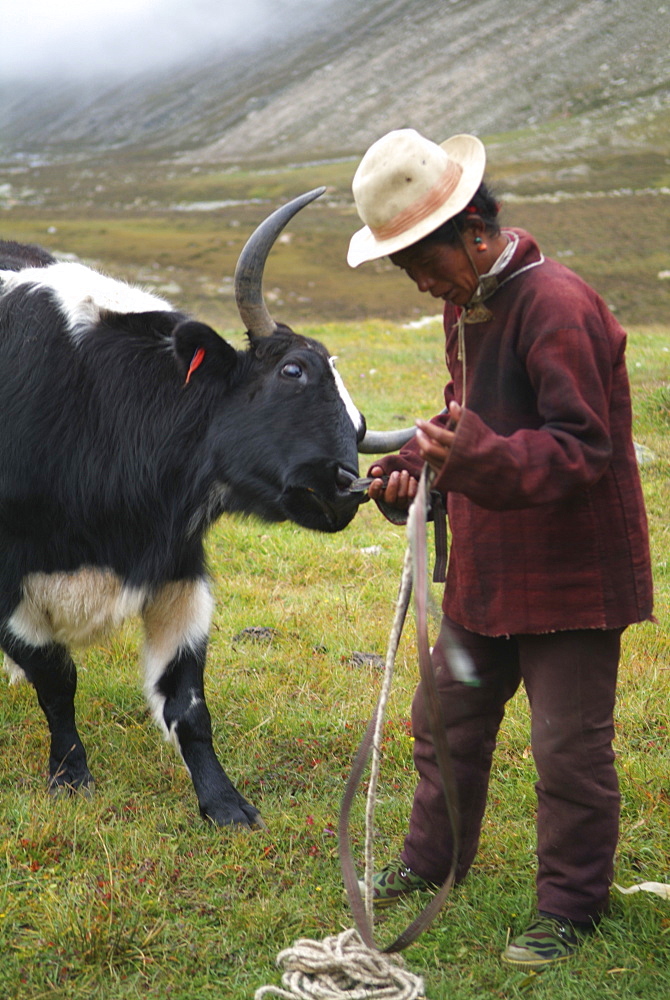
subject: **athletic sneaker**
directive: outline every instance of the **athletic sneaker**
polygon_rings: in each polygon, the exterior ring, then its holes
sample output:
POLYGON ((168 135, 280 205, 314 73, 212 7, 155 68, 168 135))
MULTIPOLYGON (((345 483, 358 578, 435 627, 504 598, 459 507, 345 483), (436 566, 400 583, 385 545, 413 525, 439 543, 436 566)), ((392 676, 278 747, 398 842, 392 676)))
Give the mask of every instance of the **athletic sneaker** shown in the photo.
MULTIPOLYGON (((401 861, 397 860, 388 864, 378 872, 374 873, 372 877, 373 907, 382 908, 390 905, 411 892, 434 892, 438 887, 416 874, 401 861)), ((360 891, 365 894, 365 880, 359 880, 360 891)))
POLYGON ((579 945, 574 929, 569 921, 558 917, 539 915, 524 932, 512 940, 502 954, 502 960, 510 964, 537 971, 551 964, 566 960, 574 954, 579 945))

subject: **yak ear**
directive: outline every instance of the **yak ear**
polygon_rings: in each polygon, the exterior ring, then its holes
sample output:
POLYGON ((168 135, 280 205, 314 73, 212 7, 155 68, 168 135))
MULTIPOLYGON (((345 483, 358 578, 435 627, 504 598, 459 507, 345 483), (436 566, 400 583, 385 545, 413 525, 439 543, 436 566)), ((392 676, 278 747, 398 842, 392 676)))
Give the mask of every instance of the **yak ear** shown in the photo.
POLYGON ((186 384, 193 379, 205 377, 221 378, 231 372, 236 365, 238 358, 237 351, 208 325, 192 320, 187 320, 177 325, 172 334, 172 345, 177 362, 186 384))

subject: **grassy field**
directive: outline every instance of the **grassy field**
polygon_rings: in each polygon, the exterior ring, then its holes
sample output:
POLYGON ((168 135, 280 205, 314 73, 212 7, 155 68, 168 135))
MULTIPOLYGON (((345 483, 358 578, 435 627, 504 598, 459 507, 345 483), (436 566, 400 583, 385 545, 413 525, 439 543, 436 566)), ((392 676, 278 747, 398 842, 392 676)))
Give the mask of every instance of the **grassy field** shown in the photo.
MULTIPOLYGON (((263 170, 201 168, 132 159, 120 153, 105 162, 46 163, 14 174, 0 160, 0 237, 40 243, 57 253, 74 254, 128 280, 139 280, 221 329, 240 329, 231 282, 238 254, 254 226, 283 200, 324 184, 327 193, 293 220, 267 263, 265 287, 276 316, 291 324, 381 317, 393 320, 439 311, 437 305, 421 296, 409 282, 400 281, 387 259, 351 270, 345 262, 349 238, 360 224, 352 203, 350 187, 356 159, 263 170), (11 195, 3 204, 1 181, 10 181, 11 195)), ((589 162, 587 180, 579 173, 582 157, 542 165, 531 158, 513 158, 517 138, 493 141, 487 176, 502 204, 502 224, 530 229, 546 253, 562 260, 595 286, 625 325, 660 322, 670 314, 667 239, 668 196, 670 181, 669 159, 641 152, 589 162)))
MULTIPOLYGON (((406 540, 368 504, 340 536, 316 536, 291 526, 223 519, 210 536, 209 554, 217 606, 208 667, 208 693, 217 748, 233 780, 262 811, 268 830, 247 835, 212 829, 200 821, 189 778, 150 720, 142 698, 137 657, 142 635, 133 624, 102 647, 80 655, 79 720, 98 790, 93 800, 50 800, 45 792, 48 735, 32 690, 0 683, 0 995, 8 1000, 248 999, 261 984, 280 981, 274 957, 299 936, 321 939, 352 925, 340 878, 335 831, 344 781, 381 684, 380 670, 353 657, 356 652, 384 655, 406 540), (256 624, 276 630, 269 645, 235 637, 256 624)), ((296 219, 268 262, 265 288, 275 315, 326 342, 370 426, 393 427, 440 410, 443 356, 439 322, 405 325, 437 310, 383 261, 352 272, 344 263, 348 237, 358 225, 348 192, 355 161, 258 171, 201 169, 120 158, 103 162, 36 165, 9 169, 10 197, 0 208, 1 237, 33 241, 99 264, 114 275, 140 281, 241 343, 231 284, 235 261, 248 232, 281 200, 325 182, 329 192, 296 219)), ((504 201, 504 222, 530 228, 545 248, 594 283, 630 330, 629 363, 634 392, 635 436, 652 454, 642 473, 651 526, 658 624, 637 625, 626 633, 616 726, 623 809, 616 882, 670 881, 670 753, 667 728, 670 699, 670 328, 670 281, 658 278, 667 268, 667 159, 640 154, 589 162, 588 183, 579 171, 558 184, 546 164, 504 155, 504 144, 493 143, 490 175, 504 201)), ((481 849, 474 868, 433 927, 406 953, 409 966, 425 977, 430 1000, 641 998, 667 1000, 670 971, 670 904, 653 895, 613 896, 611 915, 570 966, 527 978, 500 965, 499 952, 533 911, 534 775, 525 698, 516 697, 501 731, 481 849)), ((401 846, 414 785, 408 710, 418 673, 411 625, 401 644, 386 732, 375 852, 382 863, 401 846)), ((410 905, 378 927, 379 941, 389 940, 410 917, 410 905)), ((354 817, 353 841, 362 858, 363 802, 354 817)))
MULTIPOLYGON (((209 554, 217 607, 208 667, 208 692, 217 748, 232 778, 262 812, 269 829, 248 835, 212 829, 199 820, 191 784, 180 762, 149 720, 138 681, 139 630, 131 625, 102 648, 80 655, 79 720, 98 790, 93 800, 50 800, 45 793, 47 731, 31 688, 3 684, 0 702, 0 996, 9 1000, 170 998, 174 1000, 247 1000, 264 983, 279 982, 274 957, 298 937, 322 938, 352 925, 340 878, 335 832, 344 780, 381 684, 378 666, 357 664, 354 652, 384 654, 404 547, 404 531, 388 526, 370 503, 342 535, 316 536, 290 525, 268 527, 253 521, 223 520, 210 535, 209 554), (235 638, 257 624, 277 630, 270 644, 235 638)), ((408 965, 426 979, 426 995, 433 1000, 479 1000, 494 997, 667 1000, 670 972, 670 904, 653 895, 613 896, 611 913, 573 963, 531 978, 502 967, 498 959, 508 933, 522 927, 534 906, 534 775, 525 698, 516 696, 501 731, 480 853, 470 877, 452 896, 437 923, 406 954, 408 965)), ((670 881, 670 753, 667 728, 670 697, 670 329, 646 326, 630 328, 629 363, 634 390, 635 436, 654 456, 642 471, 652 531, 658 625, 635 626, 625 636, 617 725, 617 753, 624 800, 616 882, 670 881)), ((301 327, 327 343, 369 425, 388 426, 439 410, 443 362, 439 322, 413 328, 379 319, 301 327)), ((402 640, 385 737, 376 855, 384 863, 402 844, 414 782, 408 717, 417 671, 412 626, 402 640)), ((389 940, 412 911, 409 904, 378 927, 379 941, 389 940)), ((352 839, 362 858, 363 802, 355 814, 352 839)))

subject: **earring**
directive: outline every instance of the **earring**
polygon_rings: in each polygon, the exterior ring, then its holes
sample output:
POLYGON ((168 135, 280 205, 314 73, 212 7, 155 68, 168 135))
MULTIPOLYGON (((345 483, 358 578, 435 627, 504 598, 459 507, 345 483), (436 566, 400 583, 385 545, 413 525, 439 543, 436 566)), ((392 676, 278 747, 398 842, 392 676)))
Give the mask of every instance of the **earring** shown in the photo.
POLYGON ((481 237, 478 236, 474 238, 474 244, 476 245, 478 252, 483 252, 487 250, 487 244, 483 242, 481 237))

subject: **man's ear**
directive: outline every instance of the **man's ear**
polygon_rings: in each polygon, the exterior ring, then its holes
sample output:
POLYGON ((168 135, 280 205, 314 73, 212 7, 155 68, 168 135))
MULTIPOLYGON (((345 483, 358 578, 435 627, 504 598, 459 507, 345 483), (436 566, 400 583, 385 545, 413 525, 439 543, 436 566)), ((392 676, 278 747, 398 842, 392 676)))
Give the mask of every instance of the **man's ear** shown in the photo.
POLYGON ((486 225, 478 214, 473 214, 472 216, 468 217, 465 223, 464 230, 470 232, 473 237, 478 237, 485 239, 487 235, 486 225))
POLYGON ((172 333, 172 346, 178 366, 183 375, 185 385, 198 378, 222 378, 231 372, 237 364, 238 357, 237 351, 208 325, 192 320, 188 320, 179 324, 172 333))

